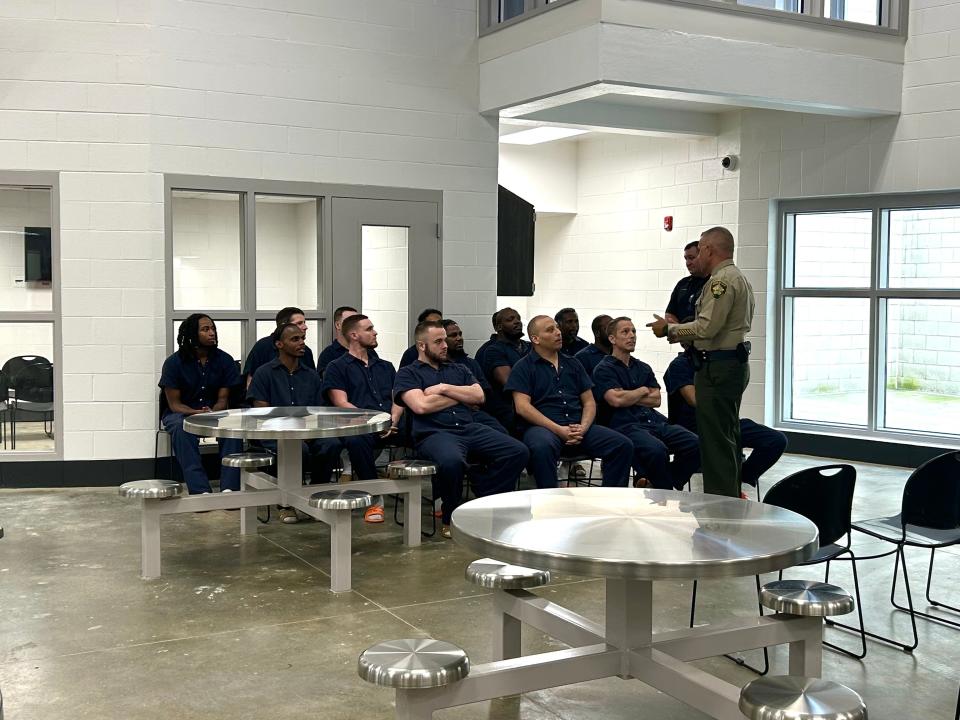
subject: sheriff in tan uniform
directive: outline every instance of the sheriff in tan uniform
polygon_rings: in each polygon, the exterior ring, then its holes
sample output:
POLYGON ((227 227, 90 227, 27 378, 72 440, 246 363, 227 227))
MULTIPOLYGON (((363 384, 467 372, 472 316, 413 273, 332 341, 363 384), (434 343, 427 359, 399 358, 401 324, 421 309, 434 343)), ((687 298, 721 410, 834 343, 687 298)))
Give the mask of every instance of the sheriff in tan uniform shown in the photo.
POLYGON ((746 337, 750 330, 755 306, 754 292, 749 282, 732 261, 734 243, 732 235, 726 228, 716 227, 704 232, 700 239, 699 270, 711 273, 697 303, 697 317, 691 322, 670 324, 655 314, 656 321, 648 325, 658 337, 668 337, 671 342, 691 343, 695 368, 696 415, 699 432, 705 492, 736 497, 740 496, 742 452, 739 413, 743 393, 749 381, 748 359, 750 350, 746 337))

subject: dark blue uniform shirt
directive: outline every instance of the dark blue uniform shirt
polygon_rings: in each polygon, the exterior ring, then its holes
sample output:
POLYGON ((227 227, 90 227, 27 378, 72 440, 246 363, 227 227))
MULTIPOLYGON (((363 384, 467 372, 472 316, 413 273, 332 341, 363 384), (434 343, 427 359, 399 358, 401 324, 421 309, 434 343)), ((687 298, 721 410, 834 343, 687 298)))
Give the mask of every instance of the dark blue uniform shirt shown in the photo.
POLYGON ((671 294, 667 307, 666 312, 674 315, 682 322, 696 316, 696 304, 704 286, 709 278, 689 275, 678 282, 671 294))
POLYGON ((241 384, 241 379, 234 358, 218 348, 213 348, 208 355, 206 364, 202 364, 196 359, 184 361, 178 353, 174 353, 166 359, 162 367, 161 376, 158 386, 162 388, 178 389, 180 393, 180 402, 194 409, 199 409, 205 406, 212 408, 217 402, 220 389, 233 387, 241 384))
POLYGON ((453 353, 448 353, 448 359, 452 362, 461 364, 466 366, 469 371, 473 374, 476 380, 485 393, 492 389, 490 383, 486 378, 480 365, 475 358, 470 357, 468 354, 464 353, 457 354, 453 353))
POLYGON ((681 353, 669 365, 664 375, 664 383, 668 396, 668 414, 671 423, 684 427, 692 432, 697 433, 696 411, 694 407, 689 405, 679 392, 682 387, 689 385, 694 385, 694 377, 695 371, 688 355, 681 353))
MULTIPOLYGON (((263 365, 278 357, 278 353, 272 335, 258 339, 248 355, 243 370, 244 375, 251 376, 263 365)), ((304 354, 300 359, 300 364, 311 370, 317 369, 311 348, 306 345, 304 354)))
MULTIPOLYGON (((612 389, 635 390, 641 387, 656 388, 660 387, 650 366, 643 362, 631 357, 628 367, 612 356, 607 356, 594 369, 593 379, 596 386, 595 394, 602 398, 606 392, 612 389)), ((634 423, 666 423, 665 417, 654 409, 638 405, 629 407, 611 408, 609 427, 616 429, 634 423)))
POLYGON ((487 349, 497 340, 497 334, 492 334, 489 339, 480 346, 474 356, 475 359, 482 368, 484 365, 484 360, 483 358, 487 349))
MULTIPOLYGON (((405 406, 402 397, 404 392, 413 389, 425 390, 429 387, 442 383, 465 386, 470 386, 478 382, 471 372, 462 364, 446 362, 435 369, 430 365, 417 360, 397 372, 393 391, 395 402, 405 406)), ((444 410, 427 414, 416 414, 411 411, 414 436, 420 436, 443 430, 458 431, 473 421, 473 410, 464 404, 458 404, 444 410)))
POLYGON ((576 353, 575 357, 584 367, 588 375, 592 376, 594 370, 597 364, 609 354, 602 352, 595 344, 589 344, 587 347, 576 353))
POLYGON ((381 359, 373 353, 368 353, 368 364, 364 364, 361 360, 348 352, 328 365, 323 378, 323 393, 326 398, 330 390, 335 389, 345 392, 349 402, 359 408, 382 411, 390 413, 392 405, 392 395, 396 372, 392 363, 381 359))
POLYGON ((579 352, 589 346, 589 343, 585 340, 579 337, 575 337, 569 344, 565 344, 562 346, 561 351, 571 357, 573 357, 579 352))
POLYGON ((317 360, 317 372, 321 377, 330 363, 343 356, 348 351, 338 340, 334 340, 332 343, 322 350, 317 360))
POLYGON ((530 352, 530 343, 520 340, 518 345, 502 340, 498 340, 491 343, 484 351, 482 367, 489 380, 493 382, 493 372, 495 368, 504 366, 512 368, 519 360, 530 352))
POLYGON ((254 374, 253 379, 247 393, 247 397, 249 401, 260 400, 273 407, 287 406, 315 406, 324 404, 321 393, 321 380, 315 371, 299 364, 294 372, 290 372, 277 357, 259 368, 254 374))
POLYGON ((413 363, 414 361, 418 359, 419 353, 415 343, 414 345, 406 349, 402 355, 399 363, 399 367, 402 368, 413 363))
POLYGON ((534 351, 517 362, 513 367, 505 387, 507 391, 523 393, 530 396, 532 404, 538 411, 557 424, 564 425, 580 423, 582 415, 582 404, 579 395, 593 387, 593 383, 581 364, 573 358, 560 354, 557 368, 550 362, 534 351))

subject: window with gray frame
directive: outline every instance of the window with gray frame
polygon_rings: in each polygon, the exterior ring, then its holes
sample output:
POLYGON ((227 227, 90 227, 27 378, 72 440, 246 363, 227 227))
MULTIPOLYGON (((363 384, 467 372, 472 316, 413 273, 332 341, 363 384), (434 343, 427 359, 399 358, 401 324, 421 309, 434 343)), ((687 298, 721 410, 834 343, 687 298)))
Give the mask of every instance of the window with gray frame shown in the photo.
POLYGON ((955 193, 920 196, 884 196, 784 202, 779 205, 778 329, 777 414, 781 423, 788 428, 841 428, 850 433, 908 439, 937 438, 954 443, 960 436, 960 295, 960 196, 955 193))

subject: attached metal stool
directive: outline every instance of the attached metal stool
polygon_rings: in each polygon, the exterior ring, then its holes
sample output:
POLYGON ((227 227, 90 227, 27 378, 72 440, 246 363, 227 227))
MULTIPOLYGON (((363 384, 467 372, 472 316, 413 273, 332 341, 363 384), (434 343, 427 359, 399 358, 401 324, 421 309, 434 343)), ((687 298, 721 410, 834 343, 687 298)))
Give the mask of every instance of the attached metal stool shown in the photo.
POLYGON ((485 558, 470 563, 465 570, 465 578, 470 582, 485 588, 511 590, 539 587, 548 584, 551 578, 549 571, 535 569, 511 565, 493 559, 485 558))
MULTIPOLYGON (((419 460, 397 460, 387 464, 387 473, 389 478, 396 479, 434 477, 437 469, 435 464, 427 461, 419 460)), ((434 500, 431 493, 431 497, 424 497, 423 501, 427 502, 430 506, 432 522, 432 532, 421 532, 425 537, 432 537, 436 534, 437 528, 436 517, 433 512, 434 500)), ((403 500, 403 496, 397 495, 394 510, 394 521, 402 527, 403 523, 399 516, 399 508, 403 500)))
POLYGON ((329 490, 313 493, 308 500, 308 505, 323 510, 351 510, 369 507, 373 502, 373 496, 368 492, 344 489, 338 490, 329 490))
POLYGON ((837 586, 827 583, 804 580, 780 580, 765 584, 760 591, 760 601, 763 606, 784 614, 812 617, 822 617, 846 614, 852 612, 855 607, 854 599, 851 594, 837 586))
POLYGON ((138 499, 148 499, 152 500, 172 498, 182 495, 183 487, 180 483, 171 480, 161 479, 146 479, 127 482, 119 486, 119 496, 138 499))
POLYGON ((751 681, 740 691, 739 708, 744 715, 752 720, 868 720, 867 709, 860 695, 846 686, 827 680, 794 676, 768 676, 751 681))
POLYGON ((358 673, 361 678, 373 684, 400 689, 421 689, 441 687, 457 682, 469 675, 470 665, 469 658, 464 650, 450 643, 429 638, 391 640, 379 643, 362 652, 358 660, 358 673))
POLYGON ((222 458, 222 466, 239 468, 249 471, 256 469, 273 466, 275 463, 275 458, 273 454, 262 452, 245 452, 226 455, 222 458))

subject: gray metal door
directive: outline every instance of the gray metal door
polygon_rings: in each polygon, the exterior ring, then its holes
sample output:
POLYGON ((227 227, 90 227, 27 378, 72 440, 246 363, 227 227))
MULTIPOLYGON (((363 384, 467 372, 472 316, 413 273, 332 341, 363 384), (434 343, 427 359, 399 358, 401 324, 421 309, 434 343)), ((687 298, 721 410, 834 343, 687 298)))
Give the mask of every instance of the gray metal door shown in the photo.
POLYGON ((334 306, 351 305, 370 316, 379 334, 379 354, 396 364, 402 351, 411 344, 413 327, 420 311, 427 307, 440 307, 442 296, 441 278, 442 269, 441 244, 438 237, 439 205, 433 202, 383 200, 334 197, 331 202, 332 252, 332 294, 334 306))

